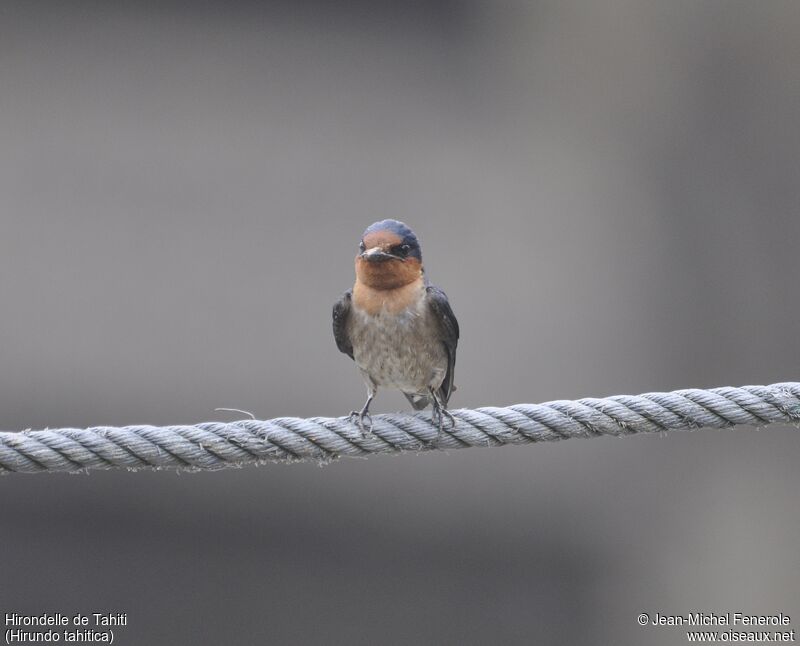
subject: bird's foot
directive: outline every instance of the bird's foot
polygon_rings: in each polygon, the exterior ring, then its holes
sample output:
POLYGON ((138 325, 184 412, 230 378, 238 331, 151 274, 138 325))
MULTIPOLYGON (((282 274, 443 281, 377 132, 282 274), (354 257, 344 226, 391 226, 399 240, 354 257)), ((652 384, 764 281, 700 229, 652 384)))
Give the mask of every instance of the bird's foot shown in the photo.
POLYGON ((371 416, 366 408, 359 411, 351 411, 348 418, 351 423, 357 420, 358 425, 362 433, 362 437, 366 437, 372 434, 372 430, 373 422, 371 416), (366 419, 367 423, 364 423, 366 419))
POLYGON ((444 421, 446 417, 449 422, 451 430, 455 428, 456 424, 456 418, 445 408, 436 406, 432 412, 432 420, 435 424, 438 422, 438 432, 436 440, 438 443, 444 431, 444 421))

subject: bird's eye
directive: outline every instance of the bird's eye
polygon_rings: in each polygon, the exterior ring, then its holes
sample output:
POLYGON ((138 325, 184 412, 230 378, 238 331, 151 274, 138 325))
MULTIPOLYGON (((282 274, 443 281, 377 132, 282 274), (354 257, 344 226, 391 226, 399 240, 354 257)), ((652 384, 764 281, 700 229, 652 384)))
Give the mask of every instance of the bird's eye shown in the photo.
POLYGON ((362 253, 363 252, 366 250, 365 242, 364 244, 363 239, 359 244, 359 249, 362 253))
POLYGON ((398 256, 403 257, 407 256, 411 249, 410 245, 406 244, 402 244, 397 246, 392 249, 394 255, 398 256))

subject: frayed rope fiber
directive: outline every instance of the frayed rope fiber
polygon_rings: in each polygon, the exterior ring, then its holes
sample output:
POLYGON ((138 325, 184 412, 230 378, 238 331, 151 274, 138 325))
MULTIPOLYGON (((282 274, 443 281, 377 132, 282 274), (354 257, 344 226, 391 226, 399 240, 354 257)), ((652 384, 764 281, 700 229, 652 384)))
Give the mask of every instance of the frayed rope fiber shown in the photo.
POLYGON ((210 422, 187 426, 135 426, 0 432, 0 475, 15 472, 75 472, 93 469, 154 469, 211 470, 254 464, 311 460, 324 463, 342 456, 363 457, 375 454, 523 444, 602 435, 624 436, 646 433, 705 428, 727 428, 737 425, 760 427, 773 423, 800 423, 800 383, 790 382, 771 385, 678 390, 672 392, 560 401, 451 411, 457 422, 453 428, 447 421, 440 436, 438 423, 432 422, 430 412, 383 414, 373 416, 372 434, 363 435, 358 425, 347 418, 280 418, 264 421, 210 422))

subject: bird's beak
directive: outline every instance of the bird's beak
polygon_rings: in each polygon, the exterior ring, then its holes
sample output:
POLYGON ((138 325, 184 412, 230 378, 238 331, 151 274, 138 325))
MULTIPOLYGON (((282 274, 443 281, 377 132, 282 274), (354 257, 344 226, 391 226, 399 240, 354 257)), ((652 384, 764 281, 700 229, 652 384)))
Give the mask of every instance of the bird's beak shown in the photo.
POLYGON ((397 258, 390 254, 385 253, 380 247, 373 247, 360 254, 361 258, 371 262, 383 262, 397 258))

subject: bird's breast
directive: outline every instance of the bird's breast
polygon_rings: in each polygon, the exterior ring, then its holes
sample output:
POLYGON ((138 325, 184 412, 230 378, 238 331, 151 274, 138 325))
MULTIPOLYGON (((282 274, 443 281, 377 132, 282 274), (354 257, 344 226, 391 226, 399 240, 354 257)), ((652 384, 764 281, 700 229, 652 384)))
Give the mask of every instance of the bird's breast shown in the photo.
POLYGON ((421 280, 418 285, 406 286, 401 294, 371 293, 377 291, 355 285, 353 296, 353 311, 349 323, 349 332, 356 364, 376 385, 395 387, 405 392, 425 392, 429 386, 438 387, 446 374, 447 364, 446 351, 439 337, 434 321, 427 308, 425 287, 421 280))
POLYGON ((409 283, 393 289, 378 289, 370 286, 360 281, 356 281, 353 290, 353 305, 355 309, 366 315, 386 318, 387 314, 391 315, 404 316, 419 310, 423 306, 426 290, 422 277, 409 283))

